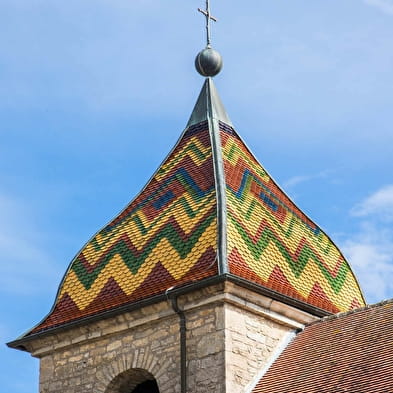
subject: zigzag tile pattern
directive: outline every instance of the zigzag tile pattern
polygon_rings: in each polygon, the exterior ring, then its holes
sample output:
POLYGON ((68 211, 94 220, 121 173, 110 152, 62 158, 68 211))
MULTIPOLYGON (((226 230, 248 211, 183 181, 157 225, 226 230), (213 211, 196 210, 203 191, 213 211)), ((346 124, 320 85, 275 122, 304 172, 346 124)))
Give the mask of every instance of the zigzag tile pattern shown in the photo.
MULTIPOLYGON (((207 122, 202 122, 187 129, 171 153, 139 195, 114 219, 91 239, 71 263, 60 287, 54 306, 49 314, 29 335, 164 293, 169 287, 182 285, 219 274, 216 260, 218 239, 216 187, 211 136, 207 122)), ((220 135, 226 188, 227 236, 227 264, 230 273, 290 297, 331 312, 345 311, 364 305, 364 300, 357 282, 346 260, 328 236, 305 215, 296 206, 274 182, 230 126, 220 122, 220 135)))
POLYGON ((31 333, 38 332, 162 293, 171 286, 184 284, 218 274, 215 264, 217 231, 216 216, 216 198, 210 138, 207 122, 188 128, 170 155, 144 189, 120 214, 90 240, 72 262, 61 284, 54 308, 42 323, 37 326, 31 333))
POLYGON ((228 262, 230 272, 283 294, 331 312, 345 311, 364 305, 364 300, 357 282, 346 260, 334 244, 323 231, 304 215, 275 183, 253 156, 233 129, 225 124, 220 124, 221 135, 227 190, 228 262))

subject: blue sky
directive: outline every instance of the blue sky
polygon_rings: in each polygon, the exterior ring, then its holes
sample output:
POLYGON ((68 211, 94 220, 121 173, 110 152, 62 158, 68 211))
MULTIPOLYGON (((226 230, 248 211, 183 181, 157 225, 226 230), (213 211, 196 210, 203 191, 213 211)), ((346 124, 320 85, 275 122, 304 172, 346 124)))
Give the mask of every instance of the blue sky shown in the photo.
MULTIPOLYGON (((193 67, 194 56, 204 45, 204 21, 195 8, 204 6, 203 0, 82 0, 0 0, 0 311, 0 342, 10 341, 37 323, 50 310, 59 283, 71 259, 90 237, 124 207, 142 187, 169 151, 184 128, 203 82, 193 67)), ((237 130, 263 165, 303 210, 331 236, 347 256, 370 303, 393 297, 393 109, 393 0, 277 0, 273 2, 254 0, 246 2, 212 0, 212 11, 219 20, 213 27, 213 44, 224 56, 224 69, 215 81, 227 110, 237 130)), ((7 393, 38 392, 38 361, 25 354, 0 345, 0 384, 7 393)))

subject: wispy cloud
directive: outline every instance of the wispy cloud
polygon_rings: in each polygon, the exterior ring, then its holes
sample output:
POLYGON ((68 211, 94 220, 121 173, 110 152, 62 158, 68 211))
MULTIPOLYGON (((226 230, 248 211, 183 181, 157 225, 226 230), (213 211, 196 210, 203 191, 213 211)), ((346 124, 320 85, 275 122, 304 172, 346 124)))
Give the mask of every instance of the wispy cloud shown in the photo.
POLYGON ((393 220, 393 185, 389 185, 380 189, 368 197, 363 201, 355 206, 351 211, 352 215, 359 217, 367 217, 374 216, 373 219, 377 218, 385 221, 389 221, 393 220))
POLYGON ((391 0, 364 0, 364 4, 365 2, 366 4, 377 8, 383 12, 387 14, 389 14, 393 15, 393 1, 391 0))
POLYGON ((325 170, 318 173, 309 175, 300 175, 292 177, 285 181, 283 185, 283 189, 288 188, 294 187, 302 183, 304 183, 313 180, 322 178, 326 178, 333 171, 329 170, 325 170))

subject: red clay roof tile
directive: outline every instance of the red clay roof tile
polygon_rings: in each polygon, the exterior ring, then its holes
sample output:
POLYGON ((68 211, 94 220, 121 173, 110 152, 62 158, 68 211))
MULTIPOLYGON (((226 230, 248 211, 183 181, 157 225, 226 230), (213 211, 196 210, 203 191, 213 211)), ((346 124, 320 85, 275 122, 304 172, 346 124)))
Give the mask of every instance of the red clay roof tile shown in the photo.
POLYGON ((343 392, 360 393, 382 393, 393 392, 393 358, 392 354, 393 342, 393 299, 371 306, 325 318, 309 325, 293 340, 258 383, 251 393, 339 393, 343 392))

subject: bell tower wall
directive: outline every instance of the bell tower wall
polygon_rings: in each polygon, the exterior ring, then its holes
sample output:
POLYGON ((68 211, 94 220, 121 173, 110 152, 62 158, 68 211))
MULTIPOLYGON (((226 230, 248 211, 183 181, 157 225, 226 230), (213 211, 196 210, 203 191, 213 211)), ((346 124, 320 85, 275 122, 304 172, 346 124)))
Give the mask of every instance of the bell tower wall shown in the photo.
MULTIPOLYGON (((168 301, 160 302, 114 316, 48 334, 26 342, 25 347, 34 356, 40 358, 40 393, 132 393, 137 385, 148 380, 155 380, 160 393, 181 393, 181 368, 179 318, 168 301)), ((292 332, 317 318, 226 281, 186 293, 178 297, 179 308, 184 311, 186 322, 186 357, 187 393, 244 393, 253 380, 275 355, 277 350, 292 332)))

